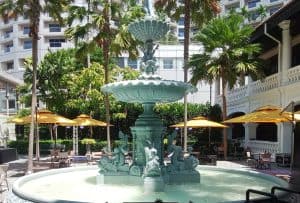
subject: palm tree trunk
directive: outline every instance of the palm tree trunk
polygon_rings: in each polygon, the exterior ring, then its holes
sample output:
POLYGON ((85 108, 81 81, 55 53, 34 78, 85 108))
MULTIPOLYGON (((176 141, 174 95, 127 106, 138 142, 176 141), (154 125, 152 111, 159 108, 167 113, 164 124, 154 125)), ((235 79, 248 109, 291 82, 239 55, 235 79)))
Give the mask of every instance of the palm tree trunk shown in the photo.
MULTIPOLYGON (((184 82, 187 82, 188 80, 188 68, 189 50, 190 32, 190 0, 186 0, 184 1, 185 5, 185 11, 184 9, 185 14, 184 23, 184 82)), ((184 97, 184 152, 187 152, 187 94, 185 94, 184 97)))
MULTIPOLYGON (((105 84, 108 84, 109 82, 109 46, 110 42, 109 38, 105 38, 103 42, 103 46, 104 64, 105 80, 105 84)), ((107 142, 108 152, 111 152, 110 132, 110 112, 109 95, 105 93, 105 108, 106 114, 107 132, 107 142)), ((106 10, 105 8, 104 11, 104 17, 105 21, 104 30, 105 33, 110 33, 110 22, 109 5, 106 10)), ((109 0, 108 0, 108 4, 109 2, 109 0)))
MULTIPOLYGON (((225 94, 226 90, 226 82, 222 73, 221 72, 222 77, 221 75, 222 81, 222 113, 223 121, 226 120, 227 116, 227 103, 225 94)), ((225 127, 223 130, 223 145, 224 155, 224 159, 227 160, 228 149, 227 136, 227 130, 225 127)))
POLYGON ((37 73, 38 53, 38 38, 39 20, 40 14, 36 11, 36 16, 32 19, 31 20, 31 33, 30 33, 32 40, 32 69, 33 73, 32 80, 32 92, 31 113, 31 121, 29 139, 28 157, 27 174, 29 174, 33 172, 33 149, 34 137, 36 125, 36 108, 37 104, 36 91, 36 81, 37 73))

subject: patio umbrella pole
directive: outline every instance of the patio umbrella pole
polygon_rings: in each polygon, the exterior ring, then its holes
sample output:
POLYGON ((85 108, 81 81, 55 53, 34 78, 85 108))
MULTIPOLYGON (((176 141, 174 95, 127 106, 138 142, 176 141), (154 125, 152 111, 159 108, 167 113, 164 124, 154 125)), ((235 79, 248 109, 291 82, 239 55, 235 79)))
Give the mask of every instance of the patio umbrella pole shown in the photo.
MULTIPOLYGON (((293 169, 294 159, 294 143, 295 127, 296 124, 293 117, 292 125, 292 129, 291 142, 291 156, 290 171, 294 170, 293 169)), ((294 114, 293 112, 293 116, 294 118, 294 114)))

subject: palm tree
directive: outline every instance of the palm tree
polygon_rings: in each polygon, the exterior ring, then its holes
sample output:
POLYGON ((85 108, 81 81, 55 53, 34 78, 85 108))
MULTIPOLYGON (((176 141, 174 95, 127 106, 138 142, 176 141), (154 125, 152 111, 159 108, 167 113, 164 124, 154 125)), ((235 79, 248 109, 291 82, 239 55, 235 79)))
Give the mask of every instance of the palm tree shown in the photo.
MULTIPOLYGON (((200 27, 206 22, 216 15, 216 14, 220 12, 220 9, 218 4, 218 0, 184 0, 184 4, 178 4, 178 0, 157 0, 155 3, 155 7, 158 12, 162 12, 166 13, 172 19, 178 21, 180 17, 184 15, 184 68, 183 66, 184 72, 184 82, 188 82, 189 50, 190 38, 191 20, 195 26, 200 27)), ((187 151, 187 128, 186 124, 187 120, 187 95, 185 95, 184 98, 184 151, 187 151)))
MULTIPOLYGON (((143 16, 144 16, 144 12, 141 6, 136 5, 136 2, 131 0, 120 1, 102 0, 89 0, 90 6, 87 8, 83 6, 71 6, 69 11, 68 22, 69 27, 66 31, 66 35, 77 42, 81 39, 84 39, 88 36, 92 39, 85 43, 80 43, 82 45, 78 54, 81 55, 89 52, 97 46, 101 48, 103 52, 103 64, 105 75, 105 84, 110 83, 110 75, 109 77, 111 58, 116 57, 121 55, 122 51, 128 51, 130 58, 136 58, 138 55, 137 47, 138 43, 131 35, 128 31, 127 25, 134 20, 143 16), (81 24, 73 25, 76 20, 80 20, 81 24), (118 26, 113 27, 112 20, 118 24, 118 26), (95 34, 92 37, 89 33, 95 34)), ((107 132, 108 150, 111 151, 109 122, 110 124, 110 113, 109 98, 108 94, 105 94, 106 124, 108 122, 107 132)))
POLYGON ((245 18, 248 20, 249 23, 251 19, 250 20, 251 16, 251 15, 246 7, 244 7, 246 6, 242 7, 239 13, 245 18))
MULTIPOLYGON (((210 83, 214 80, 221 79, 222 89, 221 95, 222 97, 222 115, 224 121, 227 115, 226 104, 226 92, 227 84, 231 89, 240 78, 240 75, 248 74, 254 77, 260 75, 259 64, 258 60, 253 57, 258 54, 260 50, 259 44, 249 44, 249 38, 254 29, 248 25, 243 25, 244 20, 242 16, 237 14, 231 14, 226 17, 219 17, 212 20, 201 30, 196 34, 196 39, 203 44, 205 52, 193 55, 190 62, 192 73, 191 83, 195 84, 200 81, 205 81, 210 83)), ((224 149, 224 158, 227 159, 227 131, 225 129, 223 141, 224 149)))
POLYGON ((258 13, 260 17, 261 22, 262 21, 266 18, 267 14, 267 10, 265 6, 262 5, 261 4, 257 10, 258 13))
POLYGON ((38 0, 25 1, 23 0, 5 0, 0 3, 0 11, 1 15, 7 17, 7 18, 21 16, 25 16, 25 15, 29 17, 29 24, 30 30, 29 35, 32 40, 32 69, 33 73, 32 86, 32 94, 31 111, 31 115, 32 119, 30 127, 29 143, 28 154, 28 160, 27 173, 31 173, 33 168, 33 151, 34 131, 36 127, 36 123, 34 118, 36 113, 36 105, 37 101, 36 94, 36 79, 38 59, 38 49, 39 31, 40 17, 41 13, 47 13, 56 19, 60 22, 62 22, 61 14, 64 10, 66 6, 70 4, 71 0, 45 0, 42 2, 38 0))

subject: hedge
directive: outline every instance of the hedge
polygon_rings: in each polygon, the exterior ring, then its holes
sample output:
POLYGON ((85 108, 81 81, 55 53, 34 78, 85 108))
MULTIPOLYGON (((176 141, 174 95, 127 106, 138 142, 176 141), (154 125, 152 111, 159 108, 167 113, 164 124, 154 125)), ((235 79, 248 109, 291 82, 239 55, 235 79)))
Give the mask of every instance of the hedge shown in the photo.
MULTIPOLYGON (((21 154, 27 154, 28 152, 28 140, 19 140, 15 141, 9 141, 8 146, 12 148, 16 148, 18 153, 21 154)), ((40 153, 43 154, 49 154, 51 149, 55 148, 54 147, 54 141, 52 140, 41 140, 39 141, 40 145, 40 153)), ((73 141, 69 139, 61 140, 60 138, 56 143, 56 147, 61 149, 63 145, 64 146, 64 150, 67 151, 72 150, 73 146, 73 141)), ((92 145, 91 146, 91 150, 94 151, 100 151, 105 147, 107 146, 107 141, 104 141, 96 140, 96 144, 92 145)), ((79 155, 84 155, 86 152, 86 146, 79 141, 78 144, 79 155)), ((118 140, 117 142, 116 140, 114 144, 118 144, 118 140)))

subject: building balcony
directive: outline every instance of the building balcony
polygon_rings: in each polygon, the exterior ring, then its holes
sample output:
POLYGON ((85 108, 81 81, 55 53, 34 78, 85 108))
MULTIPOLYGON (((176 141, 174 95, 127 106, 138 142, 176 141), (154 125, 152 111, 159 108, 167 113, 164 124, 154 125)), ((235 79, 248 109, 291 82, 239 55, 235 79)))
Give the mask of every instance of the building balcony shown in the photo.
MULTIPOLYGON (((229 106, 233 106, 237 103, 239 103, 246 99, 250 96, 254 96, 258 94, 264 93, 278 88, 300 82, 300 65, 299 65, 289 69, 286 74, 287 74, 287 79, 286 81, 282 81, 282 73, 277 73, 269 76, 261 80, 249 83, 247 85, 232 89, 233 90, 228 91, 226 96, 227 98, 227 105, 229 106)), ((216 103, 222 104, 221 96, 217 96, 216 99, 216 103)))
POLYGON ((0 43, 3 44, 7 44, 8 42, 12 42, 14 37, 14 34, 11 34, 7 35, 2 35, 0 38, 0 43))

